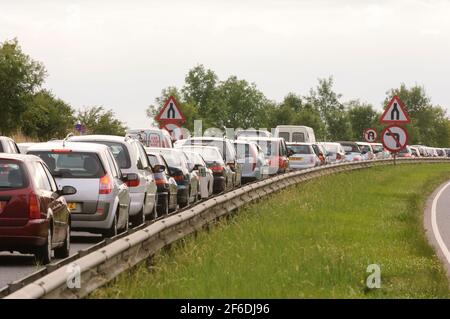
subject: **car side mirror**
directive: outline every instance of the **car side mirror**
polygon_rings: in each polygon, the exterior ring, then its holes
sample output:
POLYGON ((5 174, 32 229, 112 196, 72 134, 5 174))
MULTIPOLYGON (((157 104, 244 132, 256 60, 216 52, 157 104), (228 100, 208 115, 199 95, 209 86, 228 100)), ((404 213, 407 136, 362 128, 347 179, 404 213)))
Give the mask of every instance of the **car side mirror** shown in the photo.
POLYGON ((122 177, 122 181, 125 182, 129 182, 136 181, 140 178, 139 177, 136 173, 127 173, 129 174, 124 174, 122 177))
POLYGON ((71 186, 64 186, 62 189, 57 191, 58 195, 63 196, 73 195, 77 193, 77 189, 71 186))
POLYGON ((153 173, 161 173, 165 171, 166 169, 167 168, 163 165, 155 165, 153 169, 153 173))

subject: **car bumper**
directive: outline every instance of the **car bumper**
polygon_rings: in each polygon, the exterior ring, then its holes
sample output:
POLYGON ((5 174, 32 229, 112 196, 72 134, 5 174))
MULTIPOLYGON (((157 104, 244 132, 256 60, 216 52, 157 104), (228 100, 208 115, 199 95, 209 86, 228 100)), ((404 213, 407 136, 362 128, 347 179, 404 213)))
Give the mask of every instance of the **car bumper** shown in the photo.
POLYGON ((298 170, 299 169, 305 169, 312 168, 316 166, 316 163, 310 163, 302 164, 298 163, 298 164, 291 162, 290 163, 290 169, 298 170))
POLYGON ((11 250, 13 251, 17 250, 21 251, 25 251, 30 250, 35 247, 44 245, 46 243, 49 226, 49 221, 45 219, 37 219, 28 221, 25 225, 21 226, 7 227, 0 227, 0 250, 7 251, 11 250))
POLYGON ((72 230, 79 231, 104 230, 107 229, 111 226, 113 216, 114 218, 113 206, 106 202, 99 202, 97 213, 93 214, 71 213, 71 226, 72 230))

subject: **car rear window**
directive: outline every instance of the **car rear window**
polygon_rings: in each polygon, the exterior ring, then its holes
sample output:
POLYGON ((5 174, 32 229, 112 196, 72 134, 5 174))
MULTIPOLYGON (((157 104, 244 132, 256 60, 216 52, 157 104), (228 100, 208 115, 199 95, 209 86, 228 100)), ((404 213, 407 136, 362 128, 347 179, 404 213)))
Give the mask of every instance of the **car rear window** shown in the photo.
POLYGON ((3 147, 1 141, 0 142, 0 153, 4 152, 3 147))
POLYGON ((377 152, 379 152, 383 151, 383 146, 381 145, 372 145, 373 150, 377 152))
POLYGON ((244 159, 250 157, 250 148, 249 144, 245 143, 235 143, 234 146, 236 151, 237 157, 237 159, 244 159))
POLYGON ((257 142, 266 156, 274 156, 278 155, 277 146, 277 142, 270 141, 258 140, 257 142))
POLYGON ((116 142, 102 141, 85 141, 87 142, 105 145, 109 147, 114 157, 119 165, 120 169, 127 169, 131 167, 131 162, 129 153, 127 148, 124 144, 116 142))
POLYGON ((197 147, 191 147, 187 146, 189 147, 183 147, 183 148, 196 153, 202 156, 205 162, 214 162, 223 163, 223 160, 218 150, 209 148, 197 147))
POLYGON ((40 151, 38 152, 31 152, 28 154, 33 154, 38 156, 46 163, 54 177, 71 178, 99 178, 105 175, 105 172, 102 164, 97 154, 96 153, 80 152, 60 153, 49 151, 40 151))
POLYGON ((359 153, 361 152, 358 146, 359 145, 353 144, 342 144, 344 151, 348 153, 352 152, 355 153, 359 153))
POLYGON ((280 138, 284 138, 286 141, 290 141, 290 133, 288 132, 279 132, 278 135, 280 138))
POLYGON ((308 145, 288 145, 288 149, 294 152, 294 154, 313 154, 313 152, 310 146, 308 145))
POLYGON ((5 160, 0 160, 0 190, 9 189, 13 189, 22 188, 26 187, 27 182, 22 164, 13 161, 5 160))
POLYGON ((293 132, 292 135, 292 142, 305 142, 305 134, 302 132, 293 132))

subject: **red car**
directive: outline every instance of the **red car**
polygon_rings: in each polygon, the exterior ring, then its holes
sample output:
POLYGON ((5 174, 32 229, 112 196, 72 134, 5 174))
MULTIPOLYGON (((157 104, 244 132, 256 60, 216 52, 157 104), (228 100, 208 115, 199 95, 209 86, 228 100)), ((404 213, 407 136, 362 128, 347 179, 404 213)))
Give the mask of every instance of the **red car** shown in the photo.
POLYGON ((50 263, 53 249, 57 258, 64 258, 69 255, 70 247, 70 213, 64 195, 71 195, 76 193, 76 189, 70 186, 65 186, 62 190, 58 189, 57 185, 46 165, 40 158, 32 155, 10 154, 0 154, 0 251, 17 251, 21 253, 34 254, 40 263, 50 263))

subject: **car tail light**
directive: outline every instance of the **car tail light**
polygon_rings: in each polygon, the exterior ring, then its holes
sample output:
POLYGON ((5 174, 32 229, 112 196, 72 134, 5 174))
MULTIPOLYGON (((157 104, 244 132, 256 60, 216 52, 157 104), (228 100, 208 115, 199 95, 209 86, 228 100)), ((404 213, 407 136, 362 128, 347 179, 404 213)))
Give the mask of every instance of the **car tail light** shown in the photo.
POLYGON ((184 179, 184 175, 174 175, 173 178, 178 182, 183 181, 184 179))
POLYGON ((213 173, 223 173, 224 169, 224 167, 219 165, 214 165, 216 166, 211 166, 210 169, 211 169, 213 173))
POLYGON ((111 181, 108 175, 104 175, 100 180, 99 190, 99 194, 110 194, 112 190, 112 186, 111 181))
POLYGON ((140 181, 139 177, 137 180, 129 181, 126 182, 126 185, 129 187, 135 187, 139 186, 140 182, 140 181))
POLYGON ((36 194, 35 193, 31 193, 29 196, 29 219, 40 219, 41 217, 41 212, 40 207, 39 200, 36 194))
POLYGON ((165 179, 161 178, 155 178, 155 182, 157 186, 164 186, 166 183, 165 179))

